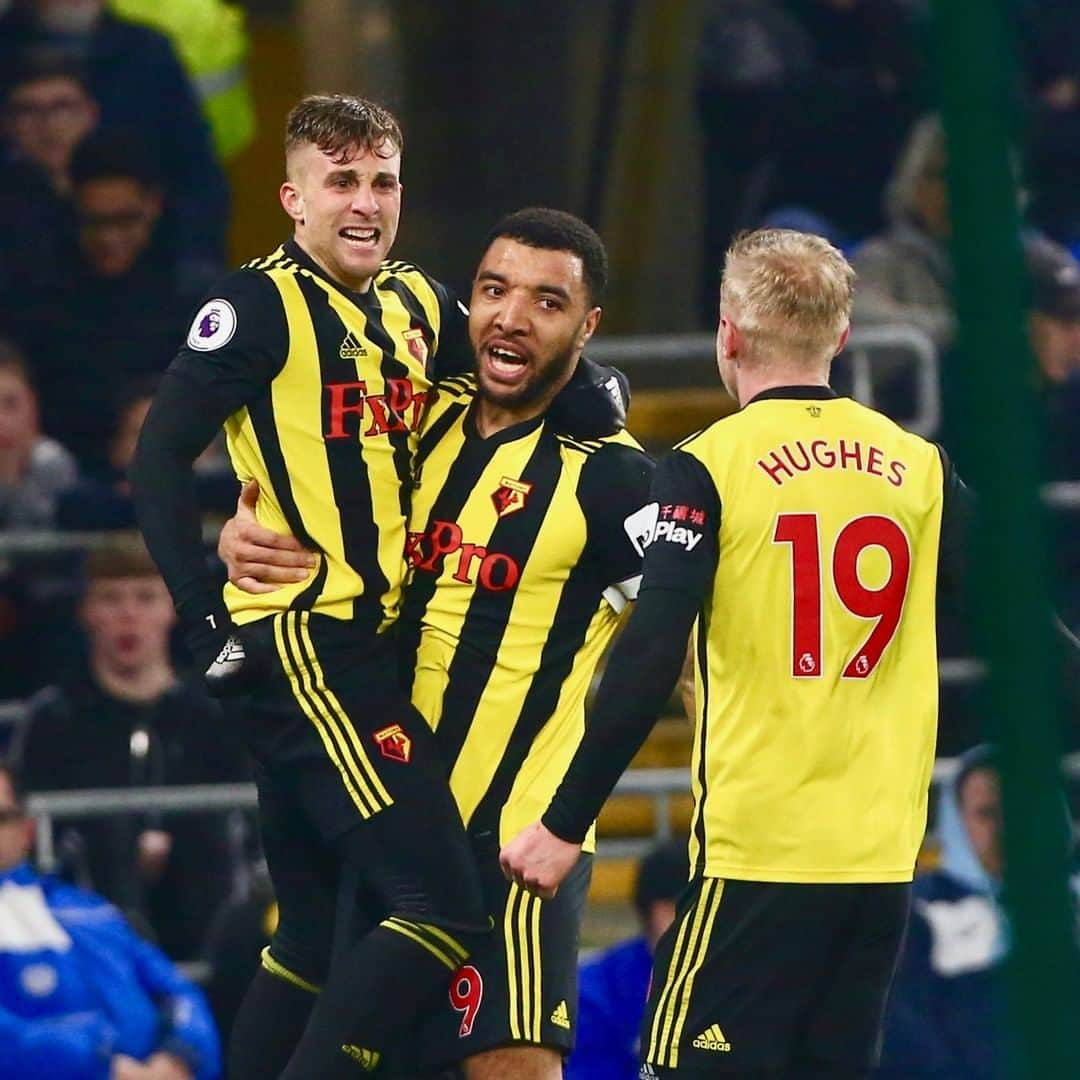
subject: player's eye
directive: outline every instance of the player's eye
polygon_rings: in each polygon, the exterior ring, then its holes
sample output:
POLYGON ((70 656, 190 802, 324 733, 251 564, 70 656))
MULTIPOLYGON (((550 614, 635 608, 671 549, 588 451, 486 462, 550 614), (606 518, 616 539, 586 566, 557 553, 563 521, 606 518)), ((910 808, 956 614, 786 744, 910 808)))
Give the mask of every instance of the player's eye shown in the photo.
POLYGON ((501 297, 504 291, 499 285, 490 284, 483 287, 483 294, 491 299, 495 299, 501 297))
POLYGON ((549 311, 562 311, 562 303, 557 299, 549 297, 542 297, 540 300, 540 304, 543 309, 549 311))

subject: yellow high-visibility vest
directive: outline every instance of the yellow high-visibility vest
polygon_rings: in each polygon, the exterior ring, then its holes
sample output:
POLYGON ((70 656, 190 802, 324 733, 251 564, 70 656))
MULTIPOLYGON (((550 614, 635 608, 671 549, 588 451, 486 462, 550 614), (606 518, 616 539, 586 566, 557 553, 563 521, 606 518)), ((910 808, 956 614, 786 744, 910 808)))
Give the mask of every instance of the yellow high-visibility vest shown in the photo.
POLYGON ((255 131, 255 110, 247 79, 246 62, 249 45, 244 12, 238 5, 220 0, 169 0, 168 4, 155 0, 108 0, 108 8, 120 18, 150 26, 169 37, 195 88, 212 133, 217 154, 224 159, 234 156, 252 141, 255 131))

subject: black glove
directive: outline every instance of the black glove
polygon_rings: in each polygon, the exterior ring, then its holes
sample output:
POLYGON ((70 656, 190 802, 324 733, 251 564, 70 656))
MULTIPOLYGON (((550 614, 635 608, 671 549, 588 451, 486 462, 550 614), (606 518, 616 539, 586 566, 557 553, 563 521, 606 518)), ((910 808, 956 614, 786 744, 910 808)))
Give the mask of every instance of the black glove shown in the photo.
POLYGON ((265 668, 265 658, 242 628, 235 625, 225 610, 206 614, 197 622, 186 620, 185 641, 197 671, 202 673, 209 693, 217 698, 247 693, 256 685, 265 668))
POLYGON ((600 364, 582 355, 571 379, 555 398, 549 411, 549 417, 561 432, 578 439, 594 439, 614 434, 624 428, 630 399, 629 383, 624 374, 615 368, 600 364))

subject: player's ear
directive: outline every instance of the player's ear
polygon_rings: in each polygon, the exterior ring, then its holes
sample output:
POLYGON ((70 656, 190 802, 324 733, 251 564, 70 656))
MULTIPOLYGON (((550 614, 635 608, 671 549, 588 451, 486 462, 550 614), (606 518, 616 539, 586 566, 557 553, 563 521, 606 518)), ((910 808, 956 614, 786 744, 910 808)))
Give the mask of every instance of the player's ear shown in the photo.
POLYGON ((718 334, 718 345, 721 350, 720 354, 722 359, 736 359, 738 355, 741 336, 739 330, 733 319, 721 313, 718 334))
POLYGON ((284 209, 288 216, 297 224, 304 224, 304 202, 302 194, 296 185, 287 179, 282 184, 279 190, 279 198, 284 209))
POLYGON ((594 334, 599 324, 602 314, 602 309, 598 306, 593 308, 587 313, 578 342, 578 349, 582 348, 594 334))
POLYGON ((848 324, 843 331, 840 337, 838 344, 834 353, 834 356, 842 352, 848 341, 850 333, 850 324, 848 324))

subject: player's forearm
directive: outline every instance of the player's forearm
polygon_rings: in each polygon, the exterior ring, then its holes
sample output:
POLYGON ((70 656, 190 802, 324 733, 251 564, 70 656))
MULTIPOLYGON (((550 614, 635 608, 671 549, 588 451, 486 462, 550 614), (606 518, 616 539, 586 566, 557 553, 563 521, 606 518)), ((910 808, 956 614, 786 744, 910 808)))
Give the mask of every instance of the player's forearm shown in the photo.
POLYGON ((646 589, 641 595, 633 613, 612 654, 592 709, 586 733, 542 821, 545 827, 563 840, 580 843, 618 780, 651 731, 678 678, 683 662, 687 637, 698 610, 698 601, 686 592, 664 589, 646 589))
POLYGON ((211 615, 224 626, 224 606, 220 589, 207 569, 202 543, 201 524, 193 462, 212 440, 221 424, 214 410, 206 408, 206 399, 195 384, 172 373, 166 376, 141 431, 136 453, 129 473, 139 525, 148 548, 169 588, 182 620, 191 625, 211 615))

